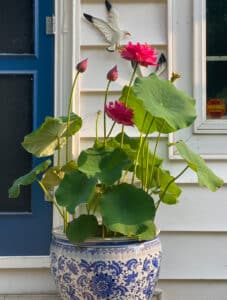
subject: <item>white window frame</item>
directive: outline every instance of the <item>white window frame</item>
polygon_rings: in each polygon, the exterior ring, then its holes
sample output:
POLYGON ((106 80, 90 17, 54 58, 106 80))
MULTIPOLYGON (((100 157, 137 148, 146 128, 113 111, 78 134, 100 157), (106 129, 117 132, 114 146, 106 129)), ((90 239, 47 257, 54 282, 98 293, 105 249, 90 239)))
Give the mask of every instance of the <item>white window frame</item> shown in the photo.
MULTIPOLYGON (((199 153, 203 158, 214 161, 225 160, 227 157, 227 140, 226 136, 227 130, 227 120, 218 119, 208 120, 206 114, 206 0, 195 0, 191 3, 188 1, 182 1, 188 5, 192 5, 193 19, 190 21, 191 12, 189 12, 187 23, 191 22, 190 27, 192 30, 191 37, 186 34, 184 38, 182 35, 183 29, 179 26, 190 26, 183 21, 185 17, 184 13, 181 15, 178 10, 177 5, 179 6, 179 1, 175 0, 168 0, 168 22, 169 26, 168 31, 169 37, 169 51, 168 55, 169 59, 169 77, 172 71, 179 72, 175 69, 175 65, 179 66, 179 61, 184 64, 182 57, 186 49, 182 40, 183 37, 186 43, 190 42, 186 39, 191 39, 190 41, 192 45, 191 49, 192 53, 191 57, 192 59, 192 77, 190 78, 192 87, 192 91, 189 91, 196 100, 196 104, 197 118, 193 126, 177 133, 173 133, 169 135, 169 140, 171 143, 181 139, 185 140, 191 149, 199 153), (179 40, 181 37, 181 46, 179 40)), ((175 147, 170 147, 169 152, 169 158, 173 160, 181 160, 181 158, 178 154, 175 147)), ((180 83, 178 87, 184 89, 185 83, 180 83)), ((227 178, 227 174, 223 176, 227 178)))
MULTIPOLYGON (((193 14, 194 26, 194 95, 195 99, 201 100, 197 102, 197 112, 198 116, 195 122, 194 127, 194 132, 197 133, 211 134, 212 133, 227 133, 227 120, 221 119, 207 119, 206 107, 207 103, 206 90, 206 64, 209 58, 206 55, 206 0, 194 0, 194 10, 193 14)), ((221 60, 221 59, 216 56, 217 60, 221 60)), ((226 58, 222 57, 222 61, 224 58, 226 61, 226 58)))

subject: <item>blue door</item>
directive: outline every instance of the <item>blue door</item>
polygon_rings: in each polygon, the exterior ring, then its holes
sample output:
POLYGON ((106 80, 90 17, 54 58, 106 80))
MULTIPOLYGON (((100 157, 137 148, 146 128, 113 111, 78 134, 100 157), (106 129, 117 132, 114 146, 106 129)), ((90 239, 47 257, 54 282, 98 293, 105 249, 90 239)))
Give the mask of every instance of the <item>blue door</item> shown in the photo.
POLYGON ((0 148, 1 171, 0 188, 0 255, 5 256, 45 255, 49 253, 50 236, 52 221, 52 207, 44 198, 38 186, 34 184, 32 187, 25 187, 19 199, 8 199, 8 189, 14 179, 28 172, 39 161, 33 159, 20 145, 24 136, 40 125, 47 115, 53 115, 53 35, 46 35, 46 16, 53 16, 53 0, 6 0, 0 2, 0 106, 1 110, 0 125, 2 136, 0 148))

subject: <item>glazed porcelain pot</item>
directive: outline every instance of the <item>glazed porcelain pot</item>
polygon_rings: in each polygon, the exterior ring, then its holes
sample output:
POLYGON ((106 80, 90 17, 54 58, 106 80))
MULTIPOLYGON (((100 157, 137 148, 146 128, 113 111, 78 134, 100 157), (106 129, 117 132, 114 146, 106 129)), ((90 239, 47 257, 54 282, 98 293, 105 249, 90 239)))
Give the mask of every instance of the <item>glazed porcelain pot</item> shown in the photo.
POLYGON ((141 242, 126 239, 118 240, 107 239, 93 240, 78 244, 71 244, 65 236, 56 231, 53 234, 50 253, 51 257, 51 269, 56 285, 63 300, 93 300, 104 299, 108 300, 112 299, 117 300, 136 300, 151 299, 158 279, 161 257, 161 243, 158 235, 153 240, 141 242))

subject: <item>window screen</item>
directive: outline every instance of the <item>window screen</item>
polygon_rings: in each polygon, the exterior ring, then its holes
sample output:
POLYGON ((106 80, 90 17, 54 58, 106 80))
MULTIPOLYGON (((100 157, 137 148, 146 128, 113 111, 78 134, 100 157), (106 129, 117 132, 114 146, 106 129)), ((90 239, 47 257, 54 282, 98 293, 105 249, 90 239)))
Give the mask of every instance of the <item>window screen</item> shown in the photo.
POLYGON ((1 0, 0 3, 0 54, 32 54, 34 51, 34 1, 30 0, 1 0))
POLYGON ((31 156, 19 145, 23 140, 24 135, 29 133, 32 129, 33 92, 33 75, 27 74, 0 74, 0 105, 1 109, 0 126, 2 134, 0 152, 1 175, 0 186, 0 212, 28 212, 31 210, 30 197, 31 192, 30 187, 25 187, 19 199, 8 199, 8 188, 16 178, 21 176, 31 169, 32 161, 31 156))

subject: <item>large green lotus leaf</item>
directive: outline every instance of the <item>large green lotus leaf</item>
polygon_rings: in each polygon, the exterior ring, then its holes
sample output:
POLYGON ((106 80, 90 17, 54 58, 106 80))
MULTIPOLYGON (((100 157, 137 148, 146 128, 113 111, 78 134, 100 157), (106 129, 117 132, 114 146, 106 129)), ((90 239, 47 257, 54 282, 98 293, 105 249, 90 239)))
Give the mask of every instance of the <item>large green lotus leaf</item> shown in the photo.
POLYGON ((72 136, 73 135, 80 130, 80 129, 82 125, 82 121, 81 117, 75 114, 76 113, 71 113, 70 116, 69 128, 67 131, 67 119, 69 119, 65 116, 61 117, 58 118, 63 122, 64 122, 66 126, 65 129, 65 133, 63 135, 64 137, 68 136, 72 136))
MULTIPOLYGON (((140 138, 132 137, 130 137, 126 134, 124 134, 123 143, 123 149, 127 154, 129 156, 131 160, 135 160, 137 157, 137 151, 139 147, 140 142, 140 138)), ((163 160, 160 157, 156 156, 155 159, 153 153, 149 150, 148 156, 147 153, 149 146, 147 142, 143 140, 142 142, 143 146, 143 150, 141 150, 138 159, 138 164, 142 166, 147 163, 145 162, 147 156, 149 165, 153 164, 153 158, 154 160, 154 165, 156 166, 161 164, 163 160)), ((117 141, 120 145, 122 135, 120 132, 113 140, 117 141)))
POLYGON ((212 170, 208 167, 203 159, 196 153, 195 153, 187 147, 187 145, 182 141, 180 141, 176 143, 176 147, 179 153, 182 157, 187 163, 190 168, 197 173, 198 179, 198 181, 201 186, 205 186, 209 188, 211 191, 215 191, 223 185, 223 180, 215 175, 212 170))
POLYGON ((153 221, 147 221, 149 222, 145 222, 145 231, 142 232, 142 233, 138 235, 138 239, 141 240, 149 240, 155 237, 157 232, 156 229, 156 227, 153 221))
POLYGON ((127 106, 131 108, 132 109, 134 113, 134 117, 133 119, 134 123, 140 132, 147 133, 152 133, 156 131, 159 131, 163 133, 169 133, 175 131, 175 129, 170 126, 162 119, 156 116, 156 117, 146 109, 144 105, 142 100, 137 97, 136 96, 132 88, 130 89, 129 96, 127 96, 129 87, 126 85, 123 89, 122 94, 120 100, 121 102, 125 102, 127 99, 127 106))
POLYGON ((43 174, 41 182, 45 186, 47 190, 49 190, 59 185, 61 180, 62 180, 64 176, 64 172, 61 171, 60 168, 56 167, 51 167, 43 174))
POLYGON ((89 177, 81 172, 77 170, 70 173, 66 173, 63 179, 60 183, 55 193, 57 203, 61 206, 65 206, 70 213, 72 214, 75 212, 75 208, 79 205, 84 203, 88 203, 90 199, 93 195, 95 191, 95 188, 97 180, 93 177, 89 177))
POLYGON ((63 146, 65 142, 65 138, 61 138, 66 129, 66 124, 59 119, 51 117, 47 117, 44 122, 38 129, 27 135, 26 135, 22 144, 25 150, 37 157, 43 157, 53 155, 55 151, 59 146, 63 146))
POLYGON ((175 182, 171 182, 174 178, 174 177, 170 175, 169 171, 164 170, 160 168, 157 168, 156 171, 156 175, 157 183, 159 186, 161 191, 160 196, 163 203, 171 205, 174 204, 176 204, 181 193, 181 190, 175 182), (168 186, 167 192, 166 190, 164 197, 162 193, 164 192, 167 186, 170 182, 172 183, 168 186))
MULTIPOLYGON (((147 222, 153 221, 155 214, 155 208, 153 199, 144 191, 135 187, 135 186, 125 183, 115 186, 103 194, 100 201, 100 211, 103 218, 103 222, 106 227, 111 230, 129 236, 137 236, 141 235, 146 232, 148 227, 147 222)), ((147 239, 154 237, 153 236, 153 231, 151 231, 150 234, 146 233, 147 239)))
POLYGON ((22 185, 24 186, 32 184, 37 178, 37 175, 44 172, 50 165, 51 164, 51 160, 47 160, 39 164, 32 170, 27 174, 21 177, 14 181, 13 185, 9 188, 8 192, 9 194, 9 198, 16 198, 19 196, 20 192, 20 186, 22 185))
POLYGON ((150 75, 150 76, 142 78, 136 78, 133 88, 136 97, 142 100, 145 109, 153 116, 158 119, 156 123, 156 126, 160 132, 166 132, 166 124, 168 124, 168 128, 172 128, 171 132, 172 131, 176 131, 183 128, 187 127, 192 124, 196 117, 195 106, 195 100, 187 95, 182 91, 177 89, 171 82, 167 80, 163 80, 159 78, 154 74, 150 75))
POLYGON ((68 238, 72 243, 76 243, 85 241, 85 240, 94 236, 95 236, 98 230, 98 222, 95 216, 91 215, 82 215, 77 218, 78 219, 73 219, 68 225, 67 227, 66 234, 68 238))
POLYGON ((89 176, 93 176, 99 179, 104 184, 110 185, 117 181, 121 176, 122 170, 132 164, 125 152, 121 149, 109 149, 103 148, 97 149, 93 148, 89 148, 89 149, 82 151, 78 159, 78 169, 83 172, 89 176))
POLYGON ((129 92, 129 97, 128 94, 129 87, 125 86, 122 91, 122 94, 119 100, 125 103, 127 99, 127 107, 131 108, 133 111, 134 116, 133 118, 133 122, 140 132, 147 133, 151 133, 155 131, 156 131, 155 121, 154 123, 153 121, 153 116, 149 113, 147 113, 147 116, 144 123, 145 114, 146 116, 146 111, 143 105, 143 102, 135 96, 135 94, 131 88, 129 92))

